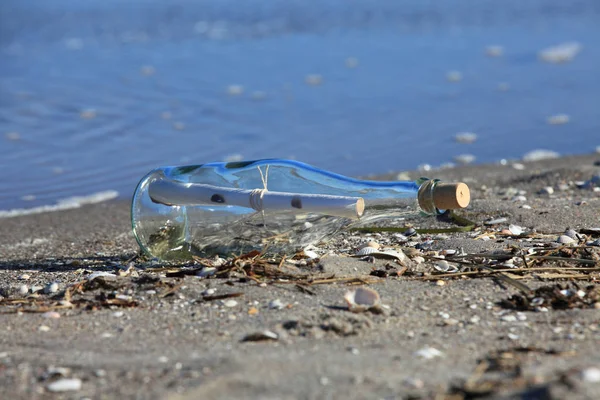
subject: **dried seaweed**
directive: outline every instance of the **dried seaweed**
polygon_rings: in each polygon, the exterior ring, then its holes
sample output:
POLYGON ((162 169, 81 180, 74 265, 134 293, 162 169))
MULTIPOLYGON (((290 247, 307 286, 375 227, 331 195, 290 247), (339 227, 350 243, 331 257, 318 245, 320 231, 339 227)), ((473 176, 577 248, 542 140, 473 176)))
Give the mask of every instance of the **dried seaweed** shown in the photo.
POLYGON ((510 297, 499 302, 499 305, 505 308, 523 311, 534 311, 542 307, 562 310, 576 308, 595 308, 600 301, 600 288, 594 285, 590 285, 583 289, 579 289, 576 285, 564 285, 557 284, 550 286, 542 286, 530 294, 525 295, 517 294, 510 297))

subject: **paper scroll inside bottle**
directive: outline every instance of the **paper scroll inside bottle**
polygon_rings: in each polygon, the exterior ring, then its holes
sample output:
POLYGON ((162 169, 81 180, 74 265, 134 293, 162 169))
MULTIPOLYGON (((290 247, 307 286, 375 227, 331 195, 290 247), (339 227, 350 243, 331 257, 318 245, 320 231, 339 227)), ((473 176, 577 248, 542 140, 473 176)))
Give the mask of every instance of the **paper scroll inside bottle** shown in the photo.
POLYGON ((158 179, 150 183, 148 190, 150 198, 155 202, 166 205, 189 206, 238 206, 251 208, 259 212, 279 211, 284 210, 291 212, 313 213, 355 219, 361 218, 364 211, 364 200, 360 197, 339 196, 333 195, 297 193, 270 191, 263 189, 256 189, 252 190, 223 187, 205 184, 186 183, 169 180, 158 179))

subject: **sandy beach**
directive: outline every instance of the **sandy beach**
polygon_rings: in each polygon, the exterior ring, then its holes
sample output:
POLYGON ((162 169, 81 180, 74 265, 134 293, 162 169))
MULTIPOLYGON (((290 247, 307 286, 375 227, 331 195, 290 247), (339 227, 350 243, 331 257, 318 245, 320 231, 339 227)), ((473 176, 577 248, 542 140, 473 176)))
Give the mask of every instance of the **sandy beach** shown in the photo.
POLYGON ((4 398, 125 399, 339 399, 469 398, 600 399, 600 245, 600 153, 508 165, 482 165, 408 173, 412 180, 422 175, 451 181, 462 180, 471 187, 472 205, 456 213, 465 219, 460 224, 449 218, 415 218, 404 221, 419 232, 412 237, 396 232, 346 232, 315 248, 319 258, 285 263, 281 267, 306 278, 286 281, 265 274, 245 277, 243 271, 271 264, 269 259, 219 260, 217 270, 236 265, 228 277, 200 277, 201 263, 167 266, 137 257, 138 247, 131 233, 128 202, 113 201, 65 211, 0 219, 0 309, 3 327, 0 331, 0 382, 4 398), (344 299, 345 292, 364 286, 378 291, 383 307, 365 312, 350 312, 344 299), (370 241, 404 252, 404 260, 353 257, 357 248, 370 241), (441 271, 434 258, 442 253, 456 270, 441 271))

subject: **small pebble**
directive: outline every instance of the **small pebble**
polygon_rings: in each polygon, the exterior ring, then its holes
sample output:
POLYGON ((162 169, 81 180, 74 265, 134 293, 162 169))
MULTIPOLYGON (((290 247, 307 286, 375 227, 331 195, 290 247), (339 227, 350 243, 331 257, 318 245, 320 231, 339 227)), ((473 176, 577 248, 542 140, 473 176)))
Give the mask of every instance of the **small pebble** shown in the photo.
POLYGON ((280 299, 276 299, 269 302, 268 307, 270 309, 277 309, 275 310, 283 309, 285 306, 280 299))
POLYGON ((569 115, 565 114, 558 114, 548 117, 547 122, 548 124, 555 125, 560 125, 568 123, 570 119, 569 115))
POLYGON ((232 299, 224 300, 222 304, 226 307, 232 308, 233 307, 237 306, 238 302, 237 301, 232 299))
POLYGON ((321 75, 317 74, 309 74, 311 75, 307 75, 305 79, 305 83, 309 85, 316 86, 322 84, 323 80, 323 78, 321 75))
POLYGON ((454 159, 457 163, 464 165, 470 164, 474 162, 476 158, 474 155, 470 154, 460 154, 462 155, 455 156, 454 159))
POLYGON ((508 221, 507 218, 501 217, 503 218, 499 218, 490 220, 484 222, 485 225, 495 225, 503 223, 508 221))
POLYGON ((236 96, 240 95, 244 92, 244 88, 242 85, 232 84, 227 87, 227 93, 232 96, 236 96))
POLYGON ((216 290, 215 288, 209 288, 205 290, 201 293, 204 296, 210 296, 215 294, 216 290))
POLYGON ((279 335, 276 333, 268 330, 264 330, 266 331, 257 332, 246 335, 246 336, 241 340, 246 342, 249 341, 266 341, 271 340, 275 341, 279 339, 279 335))
POLYGON ((346 67, 350 68, 354 68, 358 66, 358 59, 354 57, 348 57, 346 60, 345 65, 346 63, 346 67))
POLYGON ((432 347, 425 347, 415 352, 414 355, 419 358, 430 359, 431 359, 444 356, 442 352, 432 347))
POLYGON ((60 314, 57 312, 53 311, 49 311, 42 314, 42 317, 50 319, 56 319, 60 318, 60 314))
POLYGON ((97 115, 96 110, 92 109, 85 109, 80 112, 80 118, 85 119, 94 119, 97 115))
POLYGON ((16 141, 20 139, 20 134, 17 132, 9 132, 5 134, 5 136, 7 140, 16 141))
POLYGON ((20 285, 18 289, 19 294, 22 296, 23 296, 27 295, 29 291, 29 287, 26 285, 20 285))
POLYGON ((20 280, 28 280, 30 279, 30 275, 26 274, 23 274, 19 275, 17 279, 20 280))
POLYGON ((550 195, 554 193, 554 191, 553 187, 548 186, 543 188, 539 191, 540 194, 545 195, 550 195))
POLYGON ((446 79, 450 82, 457 82, 461 81, 463 77, 461 72, 457 71, 449 71, 446 75, 446 79))
POLYGON ((549 159, 555 159, 560 157, 560 154, 556 152, 551 150, 541 149, 536 149, 538 150, 533 150, 527 153, 523 157, 523 161, 537 161, 549 159))
POLYGON ((60 379, 51 383, 47 385, 47 389, 51 392, 60 392, 73 391, 77 391, 81 390, 82 384, 82 380, 75 378, 63 378, 65 379, 60 379))
POLYGON ((48 294, 55 293, 58 291, 59 287, 57 283, 56 282, 52 282, 44 288, 44 293, 48 294))
POLYGON ((486 47, 485 52, 487 56, 492 57, 498 57, 502 56, 504 52, 504 48, 502 46, 496 45, 491 45, 486 47))
POLYGON ((581 374, 582 380, 586 381, 587 382, 599 383, 600 381, 600 368, 595 367, 591 367, 582 371, 581 374))
POLYGON ((462 132, 455 135, 455 139, 458 143, 469 144, 475 142, 477 138, 477 134, 470 132, 462 132))
POLYGON ((45 325, 42 325, 37 329, 42 332, 46 332, 50 331, 50 327, 49 327, 45 325))
POLYGON ((527 201, 527 198, 525 196, 521 195, 516 195, 518 196, 514 196, 512 199, 513 202, 523 202, 527 201))

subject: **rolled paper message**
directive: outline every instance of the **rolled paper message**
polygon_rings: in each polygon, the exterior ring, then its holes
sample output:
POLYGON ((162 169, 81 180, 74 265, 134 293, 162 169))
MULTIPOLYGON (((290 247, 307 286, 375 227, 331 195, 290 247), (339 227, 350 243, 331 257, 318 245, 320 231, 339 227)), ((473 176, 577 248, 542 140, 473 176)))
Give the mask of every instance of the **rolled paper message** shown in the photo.
POLYGON ((279 211, 284 210, 295 212, 317 213, 353 219, 358 219, 363 215, 365 206, 363 198, 359 197, 337 196, 333 195, 294 193, 270 191, 263 189, 243 189, 223 187, 205 184, 187 183, 168 180, 158 179, 149 183, 148 193, 152 201, 166 205, 194 206, 221 205, 238 206, 251 208, 257 211, 279 211))

